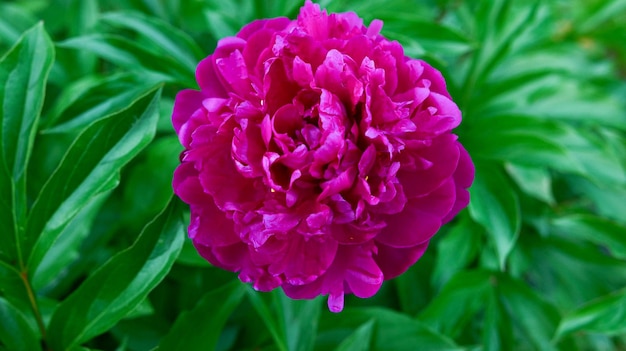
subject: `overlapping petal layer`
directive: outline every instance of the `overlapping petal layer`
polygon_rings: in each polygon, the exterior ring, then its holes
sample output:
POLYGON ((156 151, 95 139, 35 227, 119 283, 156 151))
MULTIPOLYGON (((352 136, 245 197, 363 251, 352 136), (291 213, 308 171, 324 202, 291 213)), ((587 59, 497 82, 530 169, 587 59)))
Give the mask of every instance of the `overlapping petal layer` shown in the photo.
POLYGON ((399 275, 418 260, 439 228, 467 205, 474 171, 471 159, 451 131, 461 122, 461 113, 449 95, 442 75, 425 62, 405 57, 402 46, 379 35, 383 23, 375 20, 367 28, 354 13, 329 14, 307 1, 296 20, 281 18, 255 21, 242 29, 237 36, 220 40, 214 53, 199 63, 196 74, 201 91, 184 90, 177 95, 172 121, 184 149, 173 183, 175 193, 192 208, 189 235, 201 255, 216 266, 238 272, 240 279, 263 291, 280 287, 292 298, 309 298, 328 293, 330 310, 341 311, 345 293, 367 298, 377 293, 383 281, 399 275))

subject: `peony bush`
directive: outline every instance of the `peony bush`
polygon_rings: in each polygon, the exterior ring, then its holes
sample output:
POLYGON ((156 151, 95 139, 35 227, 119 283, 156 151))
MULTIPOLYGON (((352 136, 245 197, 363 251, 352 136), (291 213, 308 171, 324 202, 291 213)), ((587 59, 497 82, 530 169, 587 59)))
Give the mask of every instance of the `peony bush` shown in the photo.
POLYGON ((147 350, 407 351, 422 350, 623 350, 626 343, 626 218, 626 74, 626 8, 624 0, 539 1, 535 0, 283 0, 158 0, 0 1, 0 351, 147 350))

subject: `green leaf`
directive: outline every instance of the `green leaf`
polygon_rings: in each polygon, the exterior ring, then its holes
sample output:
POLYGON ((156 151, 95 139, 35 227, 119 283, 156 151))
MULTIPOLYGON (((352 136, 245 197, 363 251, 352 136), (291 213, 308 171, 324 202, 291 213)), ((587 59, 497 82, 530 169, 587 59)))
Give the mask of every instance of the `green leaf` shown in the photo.
POLYGON ((11 261, 18 260, 23 263, 21 248, 23 227, 27 209, 26 186, 26 172, 44 99, 46 81, 54 59, 54 49, 51 41, 43 28, 43 24, 39 23, 23 35, 15 46, 0 59, 0 195, 0 247, 0 260, 11 261))
POLYGON ((552 182, 550 174, 548 170, 544 168, 517 165, 508 162, 505 166, 506 171, 521 189, 526 194, 546 203, 552 205, 556 204, 552 192, 552 182))
POLYGON ((113 257, 84 281, 69 297, 62 302, 54 313, 49 324, 49 343, 54 350, 69 350, 109 329, 141 303, 152 289, 162 280, 170 269, 180 251, 184 238, 184 231, 179 202, 174 200, 161 214, 145 227, 138 239, 131 247, 113 257))
POLYGON ((134 101, 145 95, 154 88, 158 81, 147 77, 140 77, 130 74, 116 74, 105 78, 98 76, 89 76, 72 83, 63 90, 45 119, 42 133, 64 133, 80 131, 90 124, 99 119, 126 108, 129 101, 134 101))
POLYGON ((461 272, 456 275, 446 284, 442 290, 418 316, 418 319, 435 330, 443 334, 454 338, 459 335, 467 323, 472 319, 475 314, 485 306, 484 302, 490 292, 492 276, 490 272, 480 270, 476 271, 461 272))
POLYGON ((472 95, 481 90, 476 88, 482 87, 492 71, 510 54, 515 45, 522 41, 535 24, 537 17, 537 2, 520 6, 509 1, 501 0, 494 1, 481 1, 465 3, 461 6, 470 6, 478 4, 475 10, 468 10, 471 29, 475 34, 475 41, 479 44, 478 48, 471 58, 463 84, 462 90, 463 94, 460 105, 464 109, 471 106, 472 95))
POLYGON ((569 334, 583 331, 613 335, 624 333, 626 330, 626 289, 622 289, 588 303, 567 314, 562 320, 557 330, 556 339, 561 338, 569 334))
POLYGON ((85 238, 90 234, 94 220, 103 203, 110 194, 106 192, 94 197, 86 204, 69 223, 60 234, 56 242, 48 248, 46 253, 41 263, 31 278, 31 283, 35 291, 40 291, 50 285, 58 285, 60 281, 66 278, 70 264, 81 258, 81 246, 85 238))
POLYGON ((162 339, 158 347, 159 350, 183 350, 190 351, 215 350, 220 336, 225 324, 233 310, 241 303, 246 289, 245 285, 238 281, 234 281, 229 284, 205 294, 192 310, 184 312, 177 319, 167 335, 162 339))
POLYGON ((623 165, 624 159, 615 136, 602 129, 597 133, 583 128, 576 128, 564 122, 548 120, 535 116, 513 115, 498 115, 471 121, 472 132, 466 139, 466 144, 474 158, 480 158, 510 162, 522 166, 538 166, 566 173, 579 174, 599 183, 607 183, 626 184, 626 170, 623 165))
POLYGON ((432 278, 432 285, 438 290, 451 278, 457 273, 462 270, 476 258, 480 250, 481 244, 481 236, 484 231, 482 227, 470 220, 467 216, 463 216, 449 231, 442 235, 437 243, 437 252, 434 272, 432 278), (454 256, 453 260, 449 259, 454 256))
POLYGON ((170 57, 166 57, 122 36, 106 34, 94 34, 92 35, 82 36, 69 39, 58 44, 58 47, 89 51, 110 62, 133 71, 139 71, 143 74, 147 74, 151 75, 150 79, 159 79, 170 82, 176 82, 189 87, 196 87, 195 75, 195 71, 186 65, 170 57))
POLYGON ((511 319, 507 314, 498 294, 494 291, 489 294, 482 331, 484 350, 487 351, 512 350, 514 345, 513 332, 511 323, 511 319))
POLYGON ((496 276, 497 282, 496 288, 500 296, 500 301, 508 313, 508 317, 514 325, 516 330, 520 331, 522 335, 521 339, 525 341, 530 341, 533 349, 550 351, 555 349, 552 345, 551 340, 556 330, 560 315, 554 306, 542 300, 538 294, 528 287, 527 283, 517 280, 512 279, 509 275, 500 274, 496 276))
POLYGON ((406 315, 395 312, 388 309, 378 308, 355 308, 344 310, 341 314, 341 318, 334 318, 331 324, 334 329, 343 329, 350 328, 355 330, 363 324, 373 320, 375 324, 372 336, 371 350, 414 351, 419 344, 419 349, 436 351, 443 350, 449 351, 456 350, 461 350, 449 338, 432 330, 430 325, 416 320, 406 315))
POLYGON ((153 17, 149 17, 137 12, 123 12, 121 13, 109 13, 102 16, 101 21, 114 26, 118 27, 131 29, 139 33, 151 42, 151 47, 160 52, 164 56, 184 64, 192 73, 199 61, 205 56, 203 52, 191 38, 185 33, 174 27, 168 23, 153 17))
POLYGON ((31 306, 28 297, 28 293, 26 289, 20 272, 14 267, 5 262, 0 261, 0 296, 6 299, 12 305, 20 311, 31 311, 31 306))
POLYGON ((281 328, 284 332, 288 351, 309 351, 313 349, 317 332, 318 324, 323 298, 319 297, 312 300, 294 300, 287 297, 281 290, 277 290, 273 293, 277 301, 277 306, 281 328))
POLYGON ((595 2, 597 5, 592 13, 587 12, 582 21, 576 29, 578 32, 583 33, 589 32, 595 30, 599 26, 608 22, 615 16, 623 15, 626 10, 626 0, 606 0, 595 2))
POLYGON ((434 55, 446 57, 455 57, 466 53, 471 50, 469 39, 462 33, 453 28, 434 21, 428 18, 421 18, 414 13, 397 11, 393 12, 385 10, 386 11, 376 13, 375 17, 384 21, 382 33, 390 38, 400 40, 405 45, 410 45, 416 43, 434 55))
POLYGON ((496 249, 500 268, 504 269, 507 257, 513 248, 519 234, 520 226, 520 208, 517 195, 511 188, 508 181, 500 168, 493 164, 482 162, 476 162, 476 177, 471 190, 471 201, 469 207, 470 214, 474 220, 484 227, 496 249))
POLYGON ((265 325, 270 333, 276 347, 281 351, 288 351, 286 336, 279 323, 274 317, 260 293, 249 287, 246 291, 250 302, 265 325))
POLYGON ((571 160, 567 150, 559 142, 558 138, 565 136, 567 132, 563 124, 523 115, 500 115, 492 117, 470 120, 472 131, 465 139, 465 144, 474 158, 482 158, 491 160, 506 161, 525 166, 535 166, 550 167, 556 170, 574 172, 582 172, 571 160))
POLYGON ((360 326, 349 336, 339 345, 335 351, 366 351, 370 350, 371 337, 372 337, 375 322, 373 319, 367 322, 366 322, 360 326))
POLYGON ((3 49, 11 46, 20 38, 21 34, 29 28, 36 24, 37 20, 29 13, 16 4, 3 2, 4 3, 0 3, 0 53, 3 52, 3 49))
POLYGON ((118 183, 120 169, 133 158, 151 141, 154 135, 158 118, 158 101, 161 89, 158 89, 133 102, 128 108, 93 123, 77 137, 59 165, 47 181, 33 205, 29 216, 26 230, 28 241, 26 247, 33 249, 28 264, 30 272, 35 271, 51 245, 56 241, 65 227, 71 220, 90 199, 115 187, 118 183))
POLYGON ((150 219, 167 204, 172 193, 171 183, 174 170, 180 164, 179 155, 183 149, 176 135, 159 138, 149 145, 137 159, 128 173, 127 183, 123 190, 123 202, 121 210, 123 214, 121 219, 131 227, 136 227, 143 218, 150 219))
POLYGON ((610 251, 615 257, 626 260, 626 226, 622 225, 610 220, 590 214, 580 213, 582 214, 575 214, 567 215, 553 219, 550 223, 551 230, 565 237, 571 238, 574 237, 582 239, 601 246, 610 251))
POLYGON ((183 247, 180 254, 177 259, 177 263, 183 265, 194 267, 211 267, 211 264, 198 253, 191 240, 185 240, 183 247))
POLYGON ((0 346, 3 346, 12 351, 32 351, 41 350, 39 341, 40 337, 29 325, 19 309, 11 305, 8 301, 1 297, 0 298, 0 346))

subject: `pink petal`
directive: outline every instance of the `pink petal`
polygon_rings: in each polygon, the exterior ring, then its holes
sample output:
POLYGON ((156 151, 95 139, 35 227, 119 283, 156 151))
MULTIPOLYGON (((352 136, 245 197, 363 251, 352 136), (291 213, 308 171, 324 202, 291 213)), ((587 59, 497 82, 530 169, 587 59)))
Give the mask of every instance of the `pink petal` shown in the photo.
POLYGON ((387 225, 376 238, 377 242, 393 247, 403 248, 415 246, 423 243, 427 241, 438 231, 441 226, 443 218, 447 215, 454 205, 455 197, 455 186, 453 180, 448 180, 437 189, 424 197, 411 199, 407 203, 403 212, 388 218, 387 225))
POLYGON ((208 97, 227 97, 227 93, 216 71, 214 55, 209 55, 198 64, 196 71, 196 79, 204 95, 208 97))
POLYGON ((460 156, 458 145, 455 135, 447 134, 434 139, 432 145, 419 151, 419 157, 428 161, 432 165, 425 170, 406 171, 400 170, 398 174, 398 178, 403 186, 405 193, 408 198, 413 198, 421 196, 430 192, 437 188, 453 174, 457 168, 460 156))
POLYGON ((195 90, 187 89, 181 91, 176 95, 172 117, 172 122, 176 133, 179 133, 182 125, 189 120, 189 119, 194 112, 202 107, 202 101, 205 97, 203 93, 195 90))
POLYGON ((397 248, 385 245, 381 243, 377 244, 378 251, 374 258, 383 273, 385 280, 391 279, 403 273, 411 266, 416 263, 419 258, 423 255, 429 245, 429 241, 427 241, 414 247, 402 248, 397 248))

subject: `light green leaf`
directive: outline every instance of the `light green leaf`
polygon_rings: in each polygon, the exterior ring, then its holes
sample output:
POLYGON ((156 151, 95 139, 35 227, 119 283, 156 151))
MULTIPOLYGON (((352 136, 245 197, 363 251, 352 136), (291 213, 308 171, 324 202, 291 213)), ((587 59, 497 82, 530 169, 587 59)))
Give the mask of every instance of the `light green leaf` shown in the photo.
POLYGON ((610 294, 590 302, 567 314, 562 320, 558 328, 556 335, 557 339, 576 332, 584 331, 614 335, 622 333, 626 330, 626 288, 610 294))
POLYGON ((36 24, 36 18, 19 6, 13 3, 2 2, 0 5, 0 53, 3 52, 3 48, 8 48, 16 42, 24 31, 36 24))
POLYGON ((215 350, 220 335, 228 318, 232 312, 242 301, 246 287, 239 281, 234 281, 229 284, 205 294, 192 310, 184 312, 177 319, 167 335, 160 342, 158 349, 163 351, 172 350, 200 351, 205 350, 215 350))
POLYGON ((205 56, 203 52, 193 40, 185 33, 174 27, 168 23, 153 17, 149 17, 137 12, 122 12, 120 13, 109 13, 102 16, 101 21, 114 26, 118 27, 131 29, 141 34, 152 43, 151 47, 160 52, 163 56, 182 63, 193 73, 197 64, 205 56))
POLYGON ((335 351, 366 351, 370 350, 370 345, 374 327, 375 321, 371 320, 366 322, 360 326, 349 336, 339 345, 335 351))
POLYGON ((19 309, 11 305, 8 301, 1 297, 0 298, 0 346, 3 346, 12 351, 34 351, 41 350, 39 339, 41 338, 29 325, 19 309))
POLYGON ((179 202, 174 201, 161 214, 145 227, 138 239, 131 247, 113 257, 85 281, 67 298, 59 306, 53 315, 49 325, 49 343, 54 350, 69 350, 109 329, 140 304, 147 295, 167 274, 181 249, 184 238, 184 231, 179 202))
POLYGON ((118 184, 120 169, 133 158, 151 141, 154 135, 158 118, 158 101, 161 89, 157 89, 134 102, 128 108, 93 123, 80 134, 69 149, 58 167, 44 186, 32 207, 28 220, 26 231, 28 240, 26 247, 33 249, 28 264, 30 272, 35 271, 51 245, 55 242, 65 227, 87 202, 95 196, 114 188, 118 184))
POLYGON ((195 71, 184 64, 169 57, 164 57, 158 53, 152 51, 148 48, 126 38, 121 36, 106 34, 94 34, 92 35, 82 36, 69 39, 58 44, 58 47, 89 51, 108 61, 125 68, 134 71, 139 71, 143 74, 147 74, 151 75, 150 79, 159 79, 170 82, 176 82, 189 87, 196 87, 195 75, 195 71))
POLYGON ((502 0, 495 1, 480 1, 462 4, 463 7, 475 5, 476 9, 468 10, 471 30, 474 32, 476 41, 479 45, 476 51, 472 56, 462 84, 462 95, 460 103, 462 109, 471 107, 472 96, 481 90, 477 87, 482 87, 493 70, 512 52, 512 48, 519 46, 525 37, 536 24, 538 8, 536 1, 521 7, 513 2, 502 0))
POLYGON ((23 264, 22 249, 22 236, 27 207, 26 188, 26 172, 44 99, 46 81, 54 59, 54 49, 51 41, 44 29, 43 24, 39 23, 23 35, 15 46, 0 59, 0 195, 0 254, 0 260, 23 264))
POLYGON ((507 172, 516 183, 526 194, 546 203, 552 205, 556 203, 552 193, 552 182, 550 174, 547 169, 543 168, 528 166, 523 166, 511 163, 508 163, 504 166, 507 172))
POLYGON ((500 168, 493 164, 482 162, 476 162, 476 177, 471 190, 471 201, 469 207, 470 214, 474 220, 484 227, 496 249, 500 269, 504 269, 507 257, 513 248, 519 234, 521 218, 520 208, 517 196, 500 168))
POLYGON ((606 23, 616 16, 622 15, 626 10, 626 0, 606 0, 604 1, 595 2, 597 5, 592 13, 586 12, 582 22, 575 29, 581 33, 589 32, 606 23))
POLYGON ((509 162, 524 166, 543 167, 549 167, 561 171, 582 173, 581 169, 571 160, 567 149, 559 143, 559 138, 564 138, 567 134, 566 126, 561 123, 545 121, 534 117, 519 115, 500 115, 496 117, 483 118, 469 121, 472 131, 465 139, 464 143, 474 158, 479 158, 509 162))
POLYGON ((610 251, 615 257, 626 260, 626 226, 622 225, 610 220, 590 214, 581 213, 562 216, 554 219, 550 223, 551 230, 566 238, 579 238, 601 246, 610 251))

